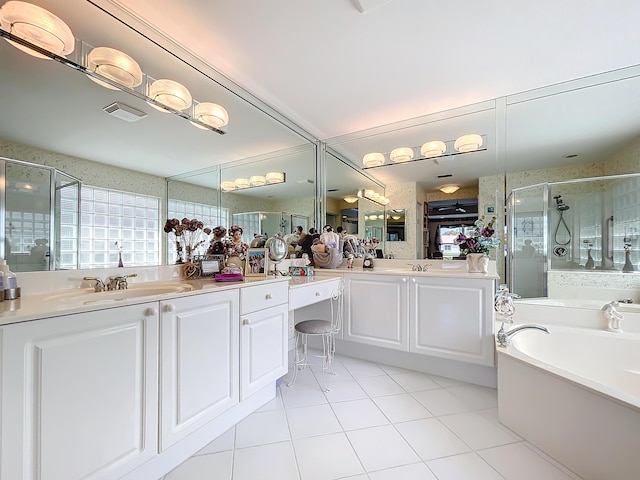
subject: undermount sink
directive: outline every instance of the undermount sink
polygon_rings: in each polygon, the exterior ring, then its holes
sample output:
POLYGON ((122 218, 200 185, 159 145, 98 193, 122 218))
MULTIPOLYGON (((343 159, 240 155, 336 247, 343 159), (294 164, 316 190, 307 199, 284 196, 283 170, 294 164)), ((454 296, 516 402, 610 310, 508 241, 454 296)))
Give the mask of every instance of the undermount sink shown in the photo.
POLYGON ((88 305, 118 302, 132 299, 185 292, 193 290, 192 285, 171 283, 155 284, 129 284, 127 289, 97 292, 92 288, 76 289, 55 294, 45 297, 43 301, 48 301, 62 303, 68 305, 88 305))

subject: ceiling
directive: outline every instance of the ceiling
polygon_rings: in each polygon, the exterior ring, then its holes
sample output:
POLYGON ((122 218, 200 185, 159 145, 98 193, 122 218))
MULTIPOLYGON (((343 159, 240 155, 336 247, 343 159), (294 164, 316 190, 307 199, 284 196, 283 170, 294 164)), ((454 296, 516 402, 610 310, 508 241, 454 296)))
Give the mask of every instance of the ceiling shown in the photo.
MULTIPOLYGON (((246 1, 156 0, 32 0, 65 18, 76 36, 94 45, 110 45, 128 52, 150 71, 170 75, 180 71, 181 79, 201 102, 212 93, 210 79, 195 73, 184 78, 184 65, 169 55, 157 56, 127 29, 102 21, 98 30, 88 21, 100 14, 92 3, 112 12, 126 10, 191 53, 188 62, 202 69, 211 66, 355 163, 370 151, 387 151, 397 146, 417 146, 435 136, 445 141, 472 131, 487 135, 487 151, 460 156, 441 163, 430 161, 374 169, 367 172, 384 183, 418 181, 424 188, 436 190, 439 174, 453 172, 455 184, 470 185, 480 176, 504 170, 543 168, 560 162, 592 161, 613 143, 628 141, 640 131, 640 97, 637 82, 613 82, 597 88, 526 102, 527 93, 513 97, 513 105, 499 106, 494 99, 640 63, 637 47, 640 42, 640 4, 635 0, 617 0, 615 4, 577 0, 520 2, 458 0, 450 2, 419 0, 246 1), (501 147, 496 125, 507 113, 509 129, 508 162, 495 154, 501 147), (579 155, 571 160, 562 158, 571 152, 579 155), (586 133, 591 133, 591 143, 584 141, 586 133)), ((276 124, 268 113, 255 115, 255 108, 224 88, 216 92, 217 100, 232 112, 228 135, 220 136, 190 128, 184 134, 176 125, 184 120, 176 118, 160 125, 152 114, 136 124, 116 124, 117 134, 107 137, 98 130, 89 135, 81 133, 81 125, 112 122, 100 109, 113 101, 129 102, 126 95, 94 86, 90 98, 83 95, 61 106, 48 94, 54 82, 73 93, 92 85, 80 74, 70 82, 53 62, 23 62, 24 55, 1 41, 2 62, 17 68, 0 70, 3 99, 3 136, 25 143, 54 142, 53 150, 165 176, 171 176, 304 144, 306 140, 284 125, 276 124), (36 98, 27 98, 9 87, 25 83, 19 69, 42 94, 36 98), (93 117, 82 117, 73 109, 90 104, 95 107, 93 117), (56 111, 57 122, 32 113, 44 105, 47 112, 56 111)))

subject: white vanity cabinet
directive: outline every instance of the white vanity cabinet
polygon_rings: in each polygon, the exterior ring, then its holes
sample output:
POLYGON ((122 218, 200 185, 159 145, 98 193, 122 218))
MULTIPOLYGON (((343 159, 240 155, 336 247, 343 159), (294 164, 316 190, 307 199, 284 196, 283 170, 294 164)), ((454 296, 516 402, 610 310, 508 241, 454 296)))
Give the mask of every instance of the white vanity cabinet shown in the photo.
POLYGON ((241 294, 240 323, 240 401, 244 400, 266 386, 286 374, 288 370, 288 344, 287 340, 288 320, 288 285, 285 281, 242 288, 241 294))
POLYGON ((490 366, 494 366, 493 307, 493 280, 466 278, 462 281, 454 278, 412 276, 409 282, 409 322, 410 352, 436 356, 449 359, 490 366))
POLYGON ((2 436, 0 477, 7 480, 36 479, 45 480, 99 478, 117 478, 154 456, 157 448, 158 302, 120 307, 0 326, 2 349, 2 436))
POLYGON ((160 364, 160 450, 164 450, 239 402, 239 289, 234 289, 160 302, 161 321, 160 364))
POLYGON ((343 336, 344 340, 404 351, 408 351, 409 347, 408 316, 408 277, 395 275, 357 274, 345 274, 345 299, 344 306, 345 310, 343 336))

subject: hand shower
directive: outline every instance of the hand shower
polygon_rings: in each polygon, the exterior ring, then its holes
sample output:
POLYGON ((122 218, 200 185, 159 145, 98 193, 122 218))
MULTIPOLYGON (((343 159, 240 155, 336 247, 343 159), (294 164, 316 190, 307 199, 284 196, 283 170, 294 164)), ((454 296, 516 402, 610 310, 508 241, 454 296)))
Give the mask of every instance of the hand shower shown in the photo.
MULTIPOLYGON (((556 202, 556 209, 560 212, 558 222, 555 229, 554 234, 554 240, 555 244, 560 246, 564 246, 568 245, 571 241, 571 232, 564 218, 563 217, 563 213, 568 210, 569 210, 569 206, 565 204, 560 195, 557 195, 553 197, 556 202), (561 224, 566 231, 568 236, 567 242, 560 242, 558 239, 558 232, 561 226, 561 224)), ((567 254, 567 250, 563 248, 557 248, 553 250, 556 256, 563 256, 567 254)))

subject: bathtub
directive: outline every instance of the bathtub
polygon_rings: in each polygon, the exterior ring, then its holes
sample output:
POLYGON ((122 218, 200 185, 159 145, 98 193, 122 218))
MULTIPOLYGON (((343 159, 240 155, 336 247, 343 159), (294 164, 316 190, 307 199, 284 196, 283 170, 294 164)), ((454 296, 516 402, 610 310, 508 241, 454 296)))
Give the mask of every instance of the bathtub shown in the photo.
POLYGON ((548 326, 550 335, 534 330, 520 332, 512 338, 512 343, 508 348, 497 347, 499 419, 503 424, 586 480, 637 480, 640 476, 640 333, 615 333, 592 328, 574 327, 553 324, 548 326))

